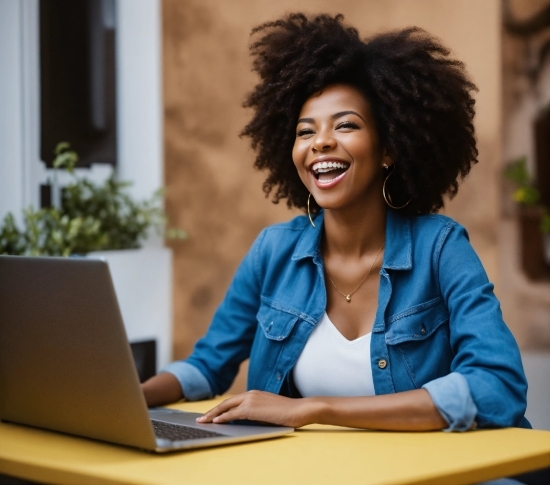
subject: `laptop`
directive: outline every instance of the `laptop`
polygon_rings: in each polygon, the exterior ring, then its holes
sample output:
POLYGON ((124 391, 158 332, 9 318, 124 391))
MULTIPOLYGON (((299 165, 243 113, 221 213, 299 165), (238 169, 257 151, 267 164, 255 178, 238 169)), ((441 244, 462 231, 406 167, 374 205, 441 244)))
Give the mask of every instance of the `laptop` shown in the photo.
POLYGON ((292 432, 294 428, 241 424, 201 424, 194 421, 200 414, 165 408, 148 409, 141 388, 106 261, 81 258, 53 258, 10 256, 0 256, 0 420, 7 421, 138 448, 155 452, 165 452, 271 438, 292 432))

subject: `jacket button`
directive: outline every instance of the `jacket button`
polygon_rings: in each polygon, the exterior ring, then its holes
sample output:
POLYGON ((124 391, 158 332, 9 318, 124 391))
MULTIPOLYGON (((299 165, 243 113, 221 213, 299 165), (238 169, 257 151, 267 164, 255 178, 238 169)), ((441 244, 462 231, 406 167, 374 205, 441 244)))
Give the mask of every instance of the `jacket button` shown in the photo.
POLYGON ((282 376, 279 372, 277 375, 277 380, 281 381, 280 380, 282 379, 282 376))
POLYGON ((384 359, 380 359, 378 363, 379 368, 384 369, 387 365, 387 361, 384 359))
POLYGON ((423 325, 420 331, 420 333, 424 335, 426 332, 426 330, 424 326, 423 325))

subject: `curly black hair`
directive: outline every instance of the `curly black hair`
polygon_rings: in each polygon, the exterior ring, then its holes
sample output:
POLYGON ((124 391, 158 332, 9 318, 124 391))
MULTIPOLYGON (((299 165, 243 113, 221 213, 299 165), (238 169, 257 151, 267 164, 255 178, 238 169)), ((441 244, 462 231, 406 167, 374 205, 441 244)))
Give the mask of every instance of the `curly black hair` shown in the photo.
POLYGON ((306 208, 308 192, 298 175, 291 156, 296 134, 296 123, 303 104, 313 94, 332 84, 348 84, 359 90, 369 102, 381 142, 395 164, 389 192, 395 205, 411 200, 402 212, 409 214, 425 214, 435 212, 444 206, 443 196, 453 197, 458 192, 458 180, 468 174, 478 155, 473 122, 475 101, 470 94, 478 89, 468 78, 462 62, 449 57, 449 50, 423 30, 415 27, 376 35, 363 41, 355 28, 343 25, 343 16, 318 15, 311 18, 297 12, 276 21, 265 23, 253 29, 252 36, 261 36, 250 47, 254 60, 252 69, 260 75, 260 82, 246 98, 244 106, 253 108, 255 114, 240 135, 250 137, 252 147, 257 153, 254 165, 259 170, 267 169, 269 175, 262 186, 267 198, 274 188, 273 203, 285 198, 289 207, 306 208))

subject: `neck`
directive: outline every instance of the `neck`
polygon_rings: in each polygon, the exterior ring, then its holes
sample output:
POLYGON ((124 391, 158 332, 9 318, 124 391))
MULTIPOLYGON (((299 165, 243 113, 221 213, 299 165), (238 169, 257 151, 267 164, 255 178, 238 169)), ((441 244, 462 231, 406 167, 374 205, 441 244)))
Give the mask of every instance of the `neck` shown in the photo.
POLYGON ((379 250, 385 240, 386 216, 386 207, 384 201, 380 198, 367 204, 363 204, 357 207, 337 210, 325 209, 324 214, 324 248, 325 256, 332 255, 338 255, 342 257, 360 257, 379 250))

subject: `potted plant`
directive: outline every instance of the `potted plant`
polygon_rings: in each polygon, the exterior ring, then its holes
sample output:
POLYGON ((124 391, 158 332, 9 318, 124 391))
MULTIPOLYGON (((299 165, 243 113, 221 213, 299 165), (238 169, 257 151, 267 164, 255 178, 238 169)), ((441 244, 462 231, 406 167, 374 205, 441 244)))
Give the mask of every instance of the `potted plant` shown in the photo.
POLYGON ((515 187, 513 198, 518 204, 518 218, 520 234, 520 245, 522 269, 529 278, 536 280, 548 278, 549 274, 550 254, 550 214, 547 207, 539 203, 541 194, 533 185, 527 168, 526 157, 521 157, 508 165, 503 174, 514 183, 515 187))
MULTIPOLYGON (((96 184, 83 177, 78 177, 74 169, 78 159, 76 152, 72 151, 68 143, 62 142, 55 148, 53 191, 54 206, 39 209, 29 208, 25 210, 23 216, 24 228, 20 230, 11 212, 6 215, 0 228, 0 254, 66 256, 77 254, 83 255, 96 251, 135 249, 140 247, 152 229, 162 233, 166 221, 161 206, 162 190, 157 191, 149 200, 135 201, 125 190, 131 183, 118 180, 113 173, 103 184, 96 184), (56 170, 65 169, 73 176, 73 180, 60 190, 57 184, 56 170)), ((177 229, 170 229, 167 233, 167 237, 181 239, 186 237, 184 231, 177 229)))

